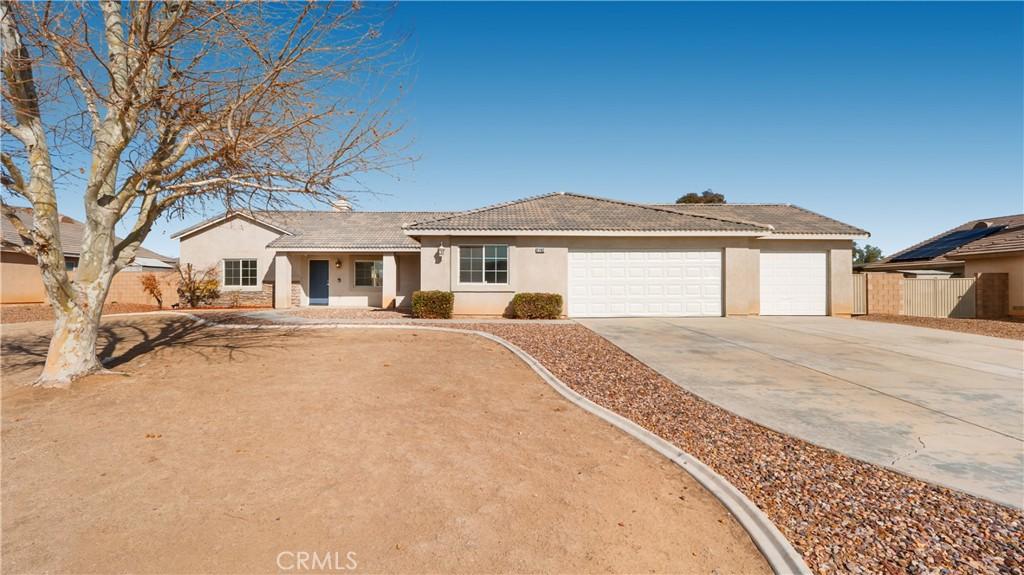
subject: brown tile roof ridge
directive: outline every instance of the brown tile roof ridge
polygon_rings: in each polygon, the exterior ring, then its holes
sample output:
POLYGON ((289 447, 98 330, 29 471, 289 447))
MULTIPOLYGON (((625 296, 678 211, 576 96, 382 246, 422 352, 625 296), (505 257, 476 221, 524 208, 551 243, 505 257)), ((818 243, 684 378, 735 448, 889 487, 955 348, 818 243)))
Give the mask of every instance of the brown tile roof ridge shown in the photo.
POLYGON ((656 205, 636 203, 570 192, 559 191, 531 196, 474 209, 455 213, 444 217, 416 222, 412 224, 417 226, 442 222, 451 218, 477 214, 548 197, 559 196, 570 196, 590 200, 641 208, 676 215, 681 215, 728 223, 749 225, 770 230, 774 228, 762 224, 715 217, 698 214, 684 214, 656 205))

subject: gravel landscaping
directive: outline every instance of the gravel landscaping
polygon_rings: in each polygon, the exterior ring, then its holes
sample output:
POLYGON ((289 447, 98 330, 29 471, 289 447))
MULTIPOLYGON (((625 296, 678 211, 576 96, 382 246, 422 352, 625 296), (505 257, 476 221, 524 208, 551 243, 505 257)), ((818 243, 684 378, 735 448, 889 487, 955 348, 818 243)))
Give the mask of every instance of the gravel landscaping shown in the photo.
POLYGON ((457 326, 493 333, 517 345, 536 358, 565 383, 592 400, 635 421, 705 462, 753 500, 772 520, 802 554, 810 567, 817 573, 1024 573, 1024 513, 873 466, 762 427, 691 395, 593 332, 579 325, 478 324, 457 326))
POLYGON ((981 319, 949 318, 936 318, 881 314, 870 314, 872 315, 854 316, 859 320, 883 322, 954 331, 1024 341, 1024 318, 1006 318, 1001 320, 981 319))
MULTIPOLYGON (((11 304, 0 306, 0 324, 21 323, 39 321, 51 321, 55 318, 50 304, 11 304)), ((131 313, 155 311, 158 307, 153 305, 122 303, 111 303, 104 306, 103 314, 131 313)))

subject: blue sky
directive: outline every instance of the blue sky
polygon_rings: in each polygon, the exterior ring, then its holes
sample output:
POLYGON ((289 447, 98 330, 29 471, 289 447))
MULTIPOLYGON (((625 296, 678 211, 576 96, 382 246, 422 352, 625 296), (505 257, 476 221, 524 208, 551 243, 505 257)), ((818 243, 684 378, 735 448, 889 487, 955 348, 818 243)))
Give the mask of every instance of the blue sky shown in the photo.
MULTIPOLYGON (((870 230, 886 254, 968 219, 1023 211, 1024 4, 1018 3, 556 3, 407 3, 399 5, 385 33, 412 33, 403 52, 413 60, 411 89, 400 107, 418 163, 398 171, 400 178, 371 177, 366 180, 380 196, 357 196, 358 210, 461 209, 561 190, 640 202, 670 202, 684 193, 712 188, 732 202, 789 202, 870 230)), ((161 222, 145 245, 175 255, 178 247, 168 236, 189 222, 161 222)))

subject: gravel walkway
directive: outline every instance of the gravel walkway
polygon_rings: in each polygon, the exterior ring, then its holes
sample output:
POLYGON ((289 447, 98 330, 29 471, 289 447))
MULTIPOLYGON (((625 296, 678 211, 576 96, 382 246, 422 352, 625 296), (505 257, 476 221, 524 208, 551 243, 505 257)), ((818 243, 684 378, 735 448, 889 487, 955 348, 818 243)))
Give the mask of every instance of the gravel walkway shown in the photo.
POLYGON ((818 573, 1024 573, 1024 513, 867 464, 767 429, 714 406, 685 391, 591 331, 579 325, 535 325, 481 324, 461 327, 489 332, 509 340, 536 358, 565 383, 596 402, 635 421, 708 464, 753 500, 772 520, 802 554, 810 567, 818 573))
MULTIPOLYGON (((11 304, 0 306, 0 323, 6 324, 54 320, 52 307, 48 304, 11 304)), ((158 309, 155 305, 115 303, 104 305, 103 315, 122 313, 133 313, 154 311, 158 309)))
POLYGON ((892 323, 982 335, 1024 341, 1024 318, 1007 318, 1003 320, 951 318, 936 318, 881 314, 862 315, 854 317, 859 320, 892 323))
POLYGON ((286 315, 311 319, 393 319, 410 318, 408 314, 392 310, 372 308, 307 308, 296 309, 277 312, 286 315))

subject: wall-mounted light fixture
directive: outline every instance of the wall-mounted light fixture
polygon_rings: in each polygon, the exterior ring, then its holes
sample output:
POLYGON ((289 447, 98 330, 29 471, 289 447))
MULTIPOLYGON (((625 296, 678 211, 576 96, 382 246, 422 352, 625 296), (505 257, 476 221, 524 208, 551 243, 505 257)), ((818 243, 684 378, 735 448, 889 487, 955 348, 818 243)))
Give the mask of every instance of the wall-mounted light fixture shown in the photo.
POLYGON ((335 263, 336 270, 337 269, 341 269, 342 267, 342 261, 340 258, 336 258, 335 263))
POLYGON ((443 256, 445 252, 445 247, 442 245, 438 246, 435 256, 439 258, 443 257, 443 256))

